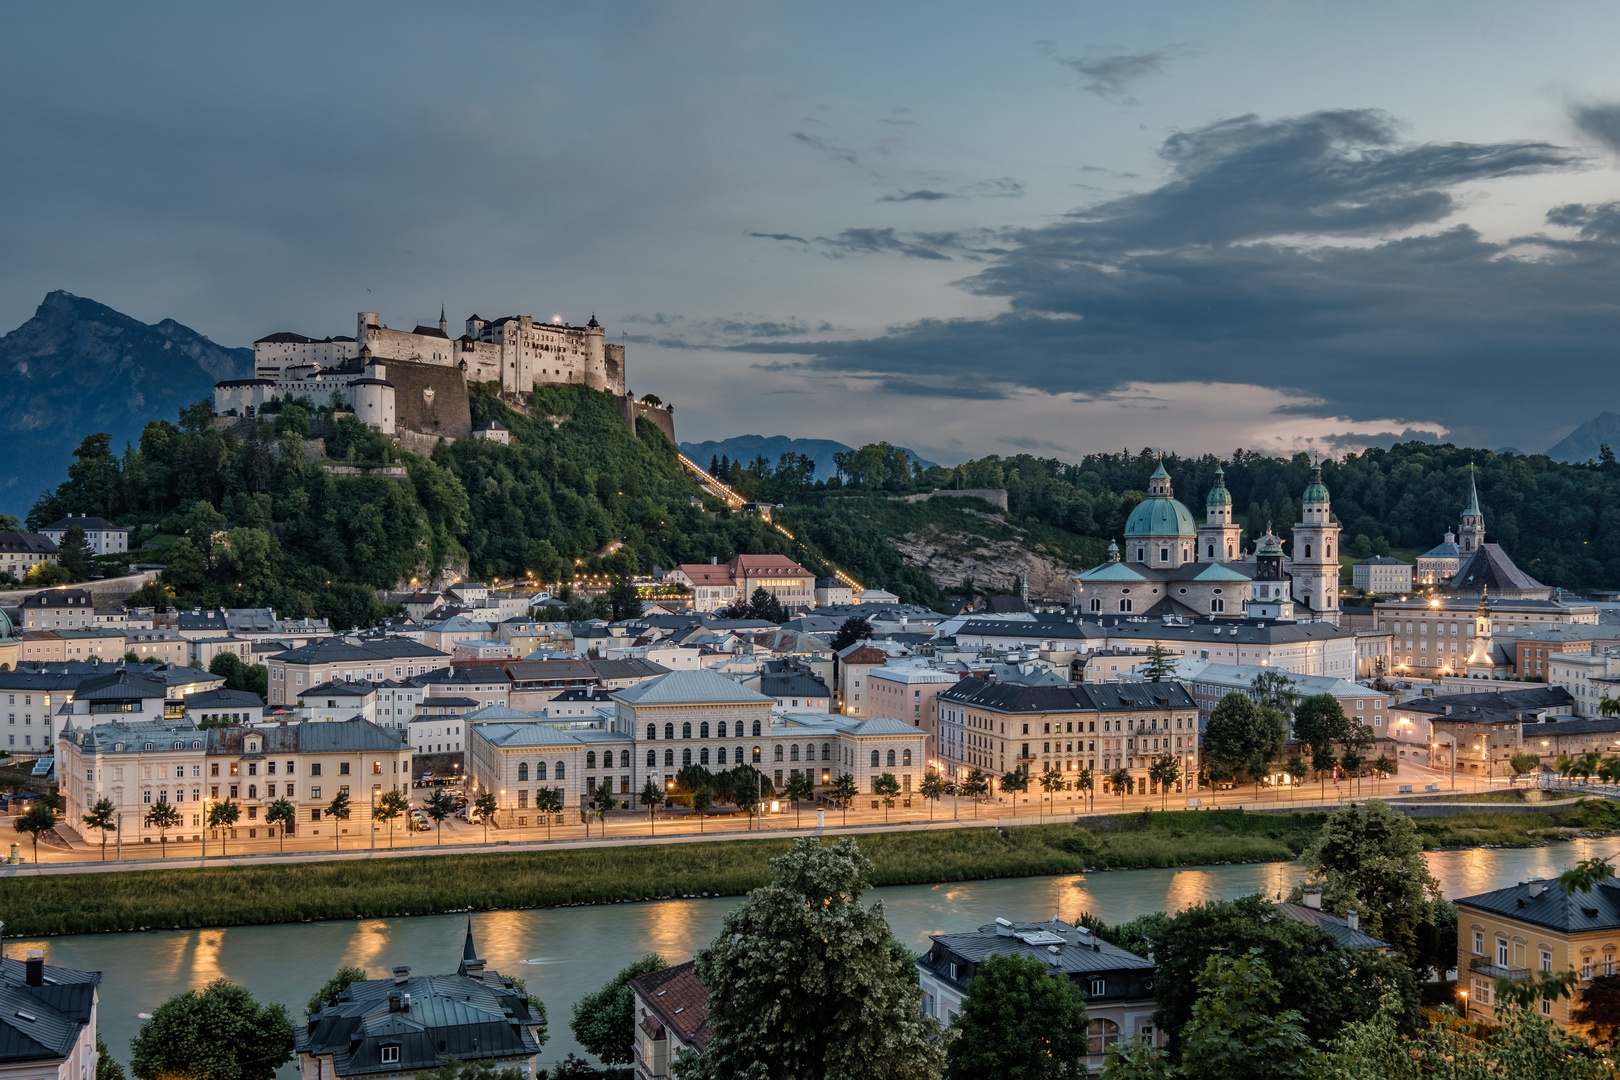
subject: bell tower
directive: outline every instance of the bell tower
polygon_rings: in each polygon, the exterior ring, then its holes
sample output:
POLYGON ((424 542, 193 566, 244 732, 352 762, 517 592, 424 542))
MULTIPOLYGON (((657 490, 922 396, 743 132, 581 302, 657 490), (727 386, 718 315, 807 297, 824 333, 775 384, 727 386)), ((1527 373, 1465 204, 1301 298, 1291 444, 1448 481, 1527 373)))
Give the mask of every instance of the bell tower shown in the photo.
POLYGON ((1337 624, 1339 608, 1337 603, 1340 573, 1338 554, 1340 526, 1332 521, 1329 494, 1321 475, 1320 461, 1313 466, 1310 482, 1304 491, 1302 520, 1293 528, 1293 590, 1296 600, 1306 603, 1321 619, 1337 624))
POLYGON ((1198 529, 1197 546, 1197 562, 1202 563, 1232 562, 1241 558, 1241 527, 1233 522, 1232 497, 1225 485, 1223 469, 1217 464, 1214 484, 1206 499, 1206 524, 1198 529))
POLYGON ((1468 677, 1492 678, 1495 668, 1493 653, 1493 626, 1488 601, 1488 585, 1482 587, 1480 605, 1475 618, 1473 647, 1465 664, 1468 677))
POLYGON ((1462 513, 1457 542, 1460 553, 1465 559, 1477 551, 1484 542, 1485 531, 1483 515, 1478 498, 1474 472, 1474 466, 1470 463, 1470 489, 1468 501, 1462 513))

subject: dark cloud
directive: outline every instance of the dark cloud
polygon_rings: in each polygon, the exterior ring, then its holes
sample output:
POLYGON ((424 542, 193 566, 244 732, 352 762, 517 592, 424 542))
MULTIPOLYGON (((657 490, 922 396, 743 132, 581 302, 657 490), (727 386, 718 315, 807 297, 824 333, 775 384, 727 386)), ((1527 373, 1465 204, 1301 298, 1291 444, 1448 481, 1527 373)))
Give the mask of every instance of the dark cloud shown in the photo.
POLYGON ((1598 205, 1568 204, 1549 210, 1545 218, 1550 224, 1578 229, 1582 239, 1613 241, 1620 240, 1620 202, 1610 202, 1598 205))
POLYGON ((745 314, 703 319, 690 319, 683 315, 659 313, 650 316, 635 314, 623 317, 619 322, 629 325, 644 325, 675 331, 680 337, 658 338, 648 335, 630 335, 627 340, 638 343, 657 344, 673 348, 708 348, 725 339, 772 339, 801 336, 812 333, 830 333, 838 329, 826 321, 813 323, 798 317, 774 318, 745 314))
POLYGON ((1570 117, 1577 130, 1598 142, 1613 152, 1620 153, 1620 103, 1590 104, 1574 105, 1570 110, 1570 117))
MULTIPOLYGON (((922 320, 875 339, 773 346, 763 350, 804 355, 819 370, 877 376, 900 384, 939 383, 958 395, 975 385, 1017 385, 1053 392, 1105 393, 1132 382, 1220 381, 1276 387, 1320 399, 1322 417, 1431 419, 1497 444, 1506 436, 1536 446, 1533 436, 1568 426, 1567 409, 1597 385, 1610 385, 1620 331, 1620 247, 1606 242, 1620 215, 1614 206, 1560 207, 1549 220, 1582 230, 1581 240, 1533 237, 1534 244, 1489 241, 1465 224, 1424 235, 1386 238, 1395 229, 1438 222, 1453 211, 1455 185, 1491 177, 1580 167, 1570 152, 1541 143, 1407 145, 1396 140, 1394 122, 1378 112, 1341 111, 1266 122, 1248 116, 1173 136, 1161 150, 1171 175, 1156 189, 1103 203, 1048 226, 1011 234, 985 269, 960 283, 974 294, 1004 298, 1012 310, 994 319, 922 320), (1535 394, 1508 393, 1534 368, 1535 394), (1336 236, 1373 241, 1344 246, 1325 243, 1336 236)), ((850 230, 838 238, 850 251, 911 254, 910 245, 944 258, 951 245, 884 230, 850 230)))
POLYGON ((891 253, 916 258, 939 260, 952 259, 942 249, 956 244, 957 233, 911 234, 916 239, 904 240, 895 228, 854 228, 844 230, 835 238, 817 237, 817 242, 827 247, 834 255, 891 253))
POLYGON ((1168 50, 1078 58, 1058 58, 1059 63, 1079 74, 1084 81, 1081 89, 1107 100, 1130 104, 1135 103, 1125 88, 1131 83, 1151 75, 1162 74, 1164 61, 1170 56, 1168 50))
POLYGON ((879 201, 884 202, 941 201, 959 197, 948 193, 926 189, 921 189, 913 191, 883 196, 879 201))
POLYGON ((997 439, 998 443, 1025 450, 1048 450, 1067 453, 1072 453, 1072 449, 1063 445, 1030 437, 1020 437, 1005 436, 997 439))
POLYGON ((804 244, 810 243, 807 239, 795 235, 783 233, 767 233, 751 231, 747 235, 754 238, 761 238, 782 241, 789 241, 804 244))
POLYGON ((802 132, 794 132, 792 138, 812 147, 837 160, 852 164, 859 164, 859 158, 855 151, 839 146, 828 140, 818 136, 809 135, 802 132))

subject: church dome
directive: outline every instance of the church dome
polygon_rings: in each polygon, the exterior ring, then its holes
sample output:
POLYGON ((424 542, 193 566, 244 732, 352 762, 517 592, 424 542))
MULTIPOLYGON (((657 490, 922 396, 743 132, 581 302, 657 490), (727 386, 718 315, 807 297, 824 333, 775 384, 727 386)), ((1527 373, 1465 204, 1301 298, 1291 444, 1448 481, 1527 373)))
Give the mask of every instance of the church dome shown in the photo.
POLYGON ((1321 472, 1321 466, 1318 464, 1312 468, 1311 481, 1304 491, 1302 501, 1307 504, 1314 503, 1329 503, 1329 493, 1322 479, 1321 472))
POLYGON ((3 610, 0 610, 0 638, 12 638, 16 636, 16 633, 13 621, 3 610))
POLYGON ((1172 497, 1150 497, 1141 502, 1130 514, 1125 529, 1125 536, 1132 537, 1165 536, 1194 537, 1197 531, 1193 516, 1186 506, 1172 497))
POLYGON ((1232 502, 1231 495, 1224 482, 1224 470, 1217 466, 1215 483, 1208 495, 1206 505, 1211 507, 1218 506, 1230 506, 1232 502))

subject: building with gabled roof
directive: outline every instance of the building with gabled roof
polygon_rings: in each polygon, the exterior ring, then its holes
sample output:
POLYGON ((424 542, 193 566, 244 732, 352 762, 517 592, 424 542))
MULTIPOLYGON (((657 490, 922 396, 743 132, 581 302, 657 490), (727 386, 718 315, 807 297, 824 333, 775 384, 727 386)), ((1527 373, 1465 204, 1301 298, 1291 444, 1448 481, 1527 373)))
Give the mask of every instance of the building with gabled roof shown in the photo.
POLYGON ((101 974, 45 965, 42 950, 29 950, 24 960, 0 959, 0 1071, 14 1080, 80 1080, 95 1076, 99 1059, 97 1019, 101 974))
POLYGON ((40 529, 39 533, 60 546, 68 530, 76 526, 83 532, 85 540, 92 553, 98 555, 121 553, 127 551, 129 530, 100 517, 70 515, 40 529))
POLYGON ((695 961, 690 961, 632 979, 628 984, 633 994, 635 1080, 661 1080, 671 1075, 673 1063, 684 1049, 701 1054, 709 1036, 707 991, 695 973, 695 961))

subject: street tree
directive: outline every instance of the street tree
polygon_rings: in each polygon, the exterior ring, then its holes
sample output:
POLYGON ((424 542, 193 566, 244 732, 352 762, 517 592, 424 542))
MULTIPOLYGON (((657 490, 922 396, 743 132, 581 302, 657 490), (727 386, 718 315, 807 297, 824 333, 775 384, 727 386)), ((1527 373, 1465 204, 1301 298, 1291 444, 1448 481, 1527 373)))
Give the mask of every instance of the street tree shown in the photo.
POLYGON ((1368 801, 1363 807, 1347 806, 1330 815, 1317 839, 1300 858, 1308 885, 1321 887, 1323 908, 1341 917, 1351 910, 1357 911, 1363 931, 1390 943, 1401 958, 1410 964, 1418 962, 1418 937, 1421 924, 1432 917, 1431 903, 1440 897, 1438 882, 1429 872, 1420 835, 1412 821, 1380 801, 1368 801))
POLYGON ((1093 771, 1089 768, 1081 768, 1078 773, 1075 782, 1076 790, 1083 793, 1083 797, 1089 798, 1091 809, 1095 810, 1094 803, 1095 777, 1093 771))
POLYGON ((655 811, 665 803, 665 795, 664 791, 655 778, 649 775, 639 796, 642 805, 649 811, 649 829, 650 835, 655 833, 655 811))
POLYGON ((1352 720, 1341 740, 1343 751, 1340 760, 1341 765, 1349 776, 1355 779, 1357 792, 1359 795, 1360 779, 1367 752, 1376 745, 1376 737, 1373 728, 1352 720))
POLYGON ((844 824, 847 824, 847 813, 858 793, 858 786, 853 775, 848 773, 843 773, 838 776, 830 786, 829 792, 832 799, 843 811, 844 824))
POLYGON ((1284 770, 1291 780, 1290 789, 1291 799, 1300 784, 1308 774, 1309 770, 1303 758, 1299 754, 1290 756, 1284 766, 1284 770))
POLYGON ((627 1065, 632 1063, 635 1031, 634 995, 629 985, 630 980, 668 968, 667 962, 656 954, 648 952, 624 968, 599 989, 582 997, 574 1004, 570 1027, 579 1045, 606 1065, 627 1065))
POLYGON ((999 790, 1004 794, 1011 795, 1015 812, 1016 813, 1019 794, 1027 792, 1029 785, 1029 776, 1020 769, 1013 769, 1001 776, 998 782, 999 790))
POLYGON ((1324 749, 1329 750, 1347 734, 1350 722, 1338 700, 1331 695, 1326 693, 1304 697, 1294 709, 1293 732, 1296 739, 1308 748, 1313 755, 1324 749))
POLYGON ((1325 800, 1325 781, 1330 772, 1336 767, 1338 759, 1330 745, 1312 751, 1311 767, 1317 773, 1321 798, 1325 800))
MULTIPOLYGON (((182 821, 182 816, 175 806, 160 798, 159 802, 153 805, 146 815, 146 823, 148 827, 159 828, 162 853, 166 857, 166 832, 168 828, 178 827, 182 821)), ((23 824, 34 811, 32 810, 19 821, 18 828, 22 831, 23 824)), ((37 860, 37 833, 36 835, 36 862, 37 860)))
POLYGON ((107 833, 117 829, 117 814, 113 803, 103 796, 80 818, 87 829, 95 829, 101 831, 101 857, 104 862, 107 842, 107 833))
POLYGON ((1257 787, 1265 778, 1270 763, 1280 757, 1286 744, 1287 722, 1282 713, 1273 707, 1256 703, 1243 694, 1232 692, 1223 697, 1211 714, 1203 741, 1205 762, 1214 770, 1235 775, 1242 770, 1257 787))
POLYGON ((556 816, 560 814, 564 807, 564 796, 561 788, 542 788, 535 791, 535 808, 538 813, 545 818, 547 826, 547 840, 551 838, 551 828, 556 816))
MULTIPOLYGON (((324 816, 339 821, 346 822, 350 819, 352 811, 351 799, 347 787, 342 787, 324 810, 324 816)), ((335 851, 339 846, 340 830, 334 825, 333 830, 335 851)))
POLYGON ((909 950, 895 942, 879 903, 868 907, 860 902, 873 868, 852 839, 825 845, 806 837, 771 862, 774 878, 726 915, 720 935, 696 956, 696 977, 708 989, 709 1037, 701 1056, 684 1050, 673 1067, 678 1080, 764 1080, 773 1077, 831 1080, 931 1080, 943 1071, 944 1043, 937 1020, 921 1014, 921 990, 909 950))
POLYGON ((394 845, 394 833, 393 822, 405 814, 409 808, 409 800, 398 791, 389 790, 376 797, 373 809, 373 819, 386 823, 389 833, 389 843, 391 849, 394 845))
POLYGON ((1149 778, 1160 787, 1161 799, 1161 809, 1166 809, 1169 788, 1180 780, 1181 774, 1179 759, 1172 754, 1163 754, 1154 760, 1149 770, 1149 778))
POLYGON ((428 818, 434 822, 437 830, 436 844, 442 844, 442 826, 444 821, 454 815, 456 809, 453 797, 444 788, 436 788, 424 805, 424 812, 428 818))
POLYGON ((491 820, 500 808, 498 798, 494 792, 486 789, 479 794, 473 801, 473 812, 482 825, 485 833, 486 845, 488 842, 488 831, 491 820))
POLYGON ((1396 762, 1385 754, 1380 754, 1374 761, 1372 766, 1377 784, 1381 786, 1381 781, 1396 771, 1396 762))
POLYGON ((176 995, 156 1008, 130 1043, 130 1068, 136 1080, 165 1080, 176 1077, 191 1077, 200 1080, 273 1080, 278 1068, 293 1058, 295 1028, 283 1004, 260 1005, 246 989, 221 977, 203 988, 176 995))
POLYGON ((296 825, 296 808, 293 803, 284 798, 279 798, 270 804, 266 811, 265 819, 267 823, 277 828, 280 847, 284 853, 284 842, 287 832, 296 825))
POLYGON ((600 784, 595 788, 591 795, 590 804, 596 815, 599 822, 605 821, 606 814, 615 808, 618 804, 613 792, 611 778, 604 778, 600 784))
POLYGON ((932 821, 934 805, 946 792, 946 782, 940 773, 936 770, 930 769, 924 775, 920 784, 919 791, 921 795, 929 804, 929 816, 932 821))
POLYGON ((1124 804, 1124 797, 1131 784, 1132 778, 1127 768, 1119 767, 1112 771, 1108 777, 1108 781, 1114 792, 1120 796, 1122 809, 1124 804))
POLYGON ((814 785, 809 776, 808 772, 796 772, 789 777, 785 786, 783 794, 789 799, 793 806, 795 813, 795 827, 800 825, 799 809, 799 802, 813 799, 815 795, 814 785))
POLYGON ((900 792, 900 785, 898 779, 891 773, 886 772, 873 780, 872 787, 873 793, 882 799, 885 823, 888 821, 888 811, 893 807, 895 798, 900 792))
POLYGON ((976 818, 979 812, 979 803, 990 790, 990 780, 979 768, 973 768, 959 784, 958 788, 961 793, 973 800, 976 818))
POLYGON ((1510 766, 1516 775, 1527 775, 1534 771, 1540 764, 1540 756, 1532 753, 1518 753, 1512 755, 1509 760, 1510 766))
POLYGON ((705 817, 713 806, 714 800, 712 789, 705 784, 692 793, 689 799, 693 812, 698 818, 700 825, 700 833, 702 832, 705 817))
POLYGON ((1284 673, 1276 669, 1269 669, 1259 674, 1251 683, 1251 693, 1255 701, 1259 705, 1276 709, 1286 715, 1292 715, 1300 702, 1300 698, 1293 680, 1284 673))
POLYGON ((220 830, 221 844, 221 854, 225 853, 226 830, 231 829, 239 819, 241 811, 238 803, 229 800, 211 804, 208 810, 206 824, 211 829, 220 830))
MULTIPOLYGON (((36 800, 27 811, 15 820, 14 825, 17 832, 29 836, 32 841, 35 865, 38 865, 38 841, 40 835, 53 829, 56 824, 55 812, 41 800, 36 800)), ((154 812, 160 807, 168 807, 169 814, 160 815, 161 822, 148 814, 147 822, 148 826, 171 827, 178 821, 178 815, 165 801, 153 806, 154 812), (168 820, 171 814, 175 820, 168 820)))
POLYGON ((1039 782, 1049 801, 1050 811, 1055 814, 1055 793, 1063 788, 1065 783, 1062 772, 1056 768, 1050 766, 1039 776, 1039 782))
POLYGON ((946 1080, 1055 1080, 1076 1075, 1073 1067, 1088 1051, 1088 1018, 1085 1001, 1068 975, 1053 976, 1042 960, 1019 954, 992 954, 980 963, 952 1023, 953 1038, 946 1051, 946 1080))

